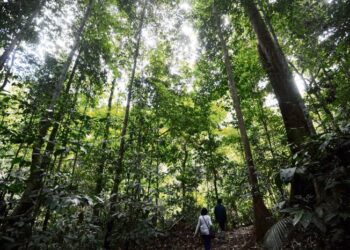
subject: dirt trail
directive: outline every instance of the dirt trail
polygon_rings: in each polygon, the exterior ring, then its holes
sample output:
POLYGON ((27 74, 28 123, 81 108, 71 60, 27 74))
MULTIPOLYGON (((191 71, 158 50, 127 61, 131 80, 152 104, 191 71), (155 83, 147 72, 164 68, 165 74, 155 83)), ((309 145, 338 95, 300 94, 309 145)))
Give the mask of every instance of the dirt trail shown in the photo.
MULTIPOLYGON (((141 249, 161 249, 184 250, 202 250, 203 248, 202 239, 198 236, 194 238, 193 233, 194 229, 192 227, 182 223, 177 224, 166 237, 159 238, 149 246, 145 246, 141 249)), ((258 249, 262 249, 258 246, 257 246, 254 240, 254 230, 253 226, 237 228, 232 231, 227 231, 225 235, 225 240, 221 240, 217 237, 212 240, 212 250, 239 250, 258 249)))
MULTIPOLYGON (((225 241, 221 241, 220 239, 216 238, 213 240, 212 245, 212 249, 215 250, 231 250, 236 249, 234 250, 253 249, 261 249, 255 244, 254 237, 254 230, 252 226, 248 226, 250 227, 244 227, 236 229, 232 231, 226 232, 225 237, 225 241)), ((203 248, 197 248, 199 249, 197 250, 201 249, 203 248)))

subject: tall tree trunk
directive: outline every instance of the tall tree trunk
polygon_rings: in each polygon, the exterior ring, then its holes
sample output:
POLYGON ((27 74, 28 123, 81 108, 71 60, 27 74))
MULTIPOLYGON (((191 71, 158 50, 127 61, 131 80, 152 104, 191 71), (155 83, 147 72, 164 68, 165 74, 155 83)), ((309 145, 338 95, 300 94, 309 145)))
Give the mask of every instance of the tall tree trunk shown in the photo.
MULTIPOLYGON (((56 115, 56 119, 50 134, 49 141, 46 147, 45 153, 42 160, 41 164, 43 168, 49 169, 49 166, 52 166, 50 172, 55 172, 55 164, 57 159, 56 155, 53 163, 51 165, 51 157, 55 149, 56 141, 56 137, 58 133, 59 128, 63 120, 65 114, 65 110, 72 110, 76 105, 77 99, 77 95, 75 94, 71 103, 70 101, 67 107, 62 103, 56 115)), ((69 93, 72 85, 79 61, 81 50, 80 50, 74 64, 73 68, 66 86, 64 94, 65 98, 65 101, 69 100, 69 93)), ((46 231, 51 214, 51 210, 49 206, 47 206, 42 229, 44 231, 46 231)), ((53 180, 53 186, 57 185, 57 179, 56 176, 53 180)), ((64 145, 61 146, 65 147, 66 146, 64 141, 64 145)), ((66 128, 64 125, 64 131, 65 132, 66 128)), ((67 119, 70 119, 70 113, 69 116, 67 119)), ((59 167, 56 169, 59 171, 59 167)), ((62 135, 65 136, 65 133, 62 135)), ((66 141, 66 139, 63 140, 66 141)), ((61 160, 61 158, 58 159, 61 160)))
POLYGON ((268 6, 269 6, 269 3, 267 3, 267 7, 265 8, 264 9, 264 5, 261 0, 258 1, 258 2, 260 9, 262 13, 263 19, 265 22, 267 26, 267 28, 271 34, 273 39, 275 43, 278 47, 280 51, 282 51, 281 47, 280 47, 278 38, 272 25, 270 15, 271 15, 271 11, 268 6))
POLYGON ((63 160, 66 154, 67 154, 66 149, 67 143, 68 145, 70 129, 70 125, 72 122, 72 118, 74 113, 76 113, 77 107, 76 109, 76 105, 78 98, 79 91, 82 84, 83 79, 83 75, 79 76, 78 85, 76 88, 73 100, 73 103, 72 108, 68 117, 66 120, 65 124, 62 126, 65 128, 63 132, 62 133, 63 142, 62 143, 62 147, 63 149, 64 147, 65 151, 61 153, 58 162, 56 172, 59 172, 63 163, 63 160))
MULTIPOLYGON (((52 119, 54 116, 54 110, 62 91, 68 70, 79 45, 84 28, 92 8, 94 0, 89 0, 88 6, 86 10, 77 33, 76 34, 74 43, 66 62, 62 68, 60 76, 57 81, 53 90, 52 96, 47 111, 43 115, 40 121, 39 129, 36 141, 33 146, 31 167, 29 177, 26 182, 26 187, 18 204, 7 222, 3 227, 10 230, 14 228, 16 223, 22 220, 27 221, 31 221, 34 207, 38 200, 38 196, 43 186, 43 180, 46 170, 47 165, 43 168, 42 161, 43 156, 41 150, 45 142, 45 137, 47 134, 49 129, 52 125, 52 119)), ((19 229, 16 227, 17 234, 13 235, 17 246, 21 245, 24 239, 26 240, 30 235, 26 232, 19 233, 19 229)), ((25 230, 23 226, 23 231, 25 230)))
POLYGON ((272 140, 268 127, 266 115, 264 111, 263 103, 260 97, 260 95, 257 100, 260 113, 258 116, 260 119, 264 129, 265 136, 267 140, 269 146, 269 150, 271 154, 273 160, 274 158, 275 160, 275 155, 272 143, 272 140))
MULTIPOLYGON (((157 225, 157 223, 159 219, 159 208, 160 190, 160 184, 159 186, 160 178, 159 179, 160 171, 160 153, 158 152, 157 151, 156 169, 156 178, 155 183, 156 181, 155 197, 155 201, 156 207, 155 216, 154 225, 157 225)), ((158 149, 157 149, 158 151, 160 150, 158 149)))
POLYGON ((188 157, 188 151, 186 145, 186 141, 185 144, 183 147, 184 154, 184 158, 181 164, 181 172, 182 170, 181 176, 182 178, 181 182, 182 200, 182 213, 185 214, 186 210, 186 188, 187 184, 185 179, 186 175, 186 168, 188 157))
POLYGON ((5 74, 3 83, 0 87, 0 91, 3 91, 7 85, 9 81, 9 77, 11 76, 11 71, 13 67, 15 59, 16 50, 14 50, 11 60, 11 64, 10 65, 7 69, 5 74))
MULTIPOLYGON (((27 134, 24 134, 24 137, 17 149, 10 166, 8 170, 7 169, 7 174, 5 178, 1 181, 6 184, 10 179, 14 166, 16 165, 14 160, 18 158, 21 151, 25 146, 26 142, 27 134)), ((5 191, 0 192, 0 217, 6 217, 8 212, 6 200, 6 197, 8 190, 3 190, 5 191)), ((30 116, 29 122, 27 121, 27 117, 25 117, 24 124, 25 122, 24 128, 22 133, 23 133, 29 128, 32 126, 33 122, 34 113, 31 113, 30 116)), ((10 191, 11 195, 9 196, 13 197, 14 193, 10 191)), ((24 160, 24 156, 22 156, 22 160, 20 161, 24 160)), ((29 145, 26 146, 29 147, 29 145)), ((21 166, 21 161, 20 164, 21 166)))
POLYGON ((233 75, 233 71, 229 54, 227 46, 221 28, 221 22, 220 17, 216 10, 214 5, 214 13, 216 21, 216 27, 222 48, 228 81, 228 84, 236 115, 238 121, 238 125, 240 133, 244 151, 244 153, 248 171, 249 180, 251 187, 251 192, 253 200, 254 220, 257 241, 261 241, 273 222, 272 216, 270 212, 266 207, 262 198, 262 196, 259 190, 258 181, 253 160, 251 149, 241 109, 240 102, 237 91, 233 75))
POLYGON ((213 180, 215 195, 215 199, 218 200, 219 198, 218 187, 218 183, 217 185, 218 180, 217 171, 215 167, 213 165, 213 172, 214 180, 213 180))
MULTIPOLYGON (((158 222, 159 218, 159 205, 160 191, 159 184, 160 180, 159 176, 160 172, 161 154, 160 147, 160 140, 161 140, 159 132, 160 130, 159 118, 158 120, 157 118, 156 127, 156 156, 155 181, 156 188, 155 189, 155 206, 156 204, 155 211, 155 216, 153 220, 153 225, 156 226, 158 222)), ((157 102, 156 109, 156 117, 158 118, 159 116, 159 112, 158 114, 159 109, 159 105, 157 102)), ((156 98, 158 99, 158 95, 156 98)))
MULTIPOLYGON (((278 47, 280 51, 280 53, 283 53, 280 46, 279 47, 279 42, 277 36, 273 27, 271 23, 270 18, 267 13, 268 11, 263 9, 263 4, 260 0, 259 2, 260 8, 262 12, 264 20, 270 32, 275 43, 278 47)), ((316 91, 315 94, 316 99, 324 110, 326 115, 329 117, 333 125, 335 130, 340 131, 338 126, 336 123, 332 114, 324 103, 322 96, 320 95, 318 91, 316 91)), ((303 72, 299 72, 292 62, 289 62, 295 72, 301 77, 304 84, 305 89, 307 90, 308 88, 308 84, 307 84, 305 79, 303 76, 303 72)), ((314 107, 314 110, 318 117, 321 117, 318 111, 317 107, 314 107)), ((309 98, 310 96, 310 101, 311 99, 311 94, 307 91, 306 93, 309 98)), ((324 126, 324 122, 320 118, 321 125, 324 126)), ((313 51, 317 54, 317 50, 313 51)), ((327 131, 327 128, 323 130, 327 131)), ((312 79, 314 79, 313 76, 312 79)))
MULTIPOLYGON (((72 116, 75 111, 76 113, 76 106, 78 98, 78 95, 83 77, 81 76, 78 81, 78 85, 76 88, 72 102, 70 106, 67 110, 71 110, 65 122, 62 127, 64 128, 63 132, 62 133, 62 142, 61 147, 65 150, 69 139, 68 137, 70 129, 70 125, 72 122, 72 116)), ((66 150, 59 155, 57 166, 55 170, 55 161, 53 164, 53 170, 51 170, 55 173, 59 173, 60 172, 63 161, 63 159, 66 153, 66 150)), ((51 217, 51 210, 49 206, 48 206, 46 211, 42 228, 43 231, 46 231, 48 226, 49 221, 51 217)), ((58 182, 58 178, 59 177, 55 176, 52 186, 56 186, 58 182)), ((71 77, 69 81, 71 81, 73 74, 71 74, 71 77)), ((73 72, 75 72, 74 67, 72 71, 73 72)))
MULTIPOLYGON (((273 88, 278 101, 282 116, 285 126, 289 143, 292 153, 295 153, 303 149, 303 142, 305 142, 305 138, 309 137, 315 133, 315 131, 310 118, 306 109, 305 104, 297 88, 292 74, 289 68, 287 60, 280 47, 277 40, 274 40, 271 36, 266 24, 262 18, 258 9, 253 0, 242 0, 241 2, 243 5, 253 27, 258 39, 258 50, 262 64, 269 76, 271 84, 273 88)), ((313 195, 314 191, 312 186, 309 182, 298 175, 295 175, 291 187, 291 194, 290 198, 292 203, 295 201, 294 196, 300 196, 304 197, 310 194, 313 195)), ((309 153, 314 154, 314 152, 309 153)))
POLYGON ((144 158, 145 152, 143 151, 144 139, 144 134, 145 127, 145 118, 143 114, 146 105, 145 100, 147 99, 144 94, 143 91, 142 86, 142 82, 138 87, 138 93, 140 100, 138 103, 137 107, 137 111, 136 120, 138 125, 137 130, 137 147, 135 177, 136 180, 138 185, 137 193, 139 199, 142 183, 142 179, 144 174, 143 172, 142 165, 144 158))
MULTIPOLYGON (((80 148, 81 141, 83 137, 83 128, 86 127, 87 117, 86 119, 87 112, 89 105, 91 96, 88 93, 87 101, 84 108, 83 113, 83 120, 80 125, 79 127, 78 134, 78 139, 77 144, 80 148)), ((71 167, 71 181, 70 186, 73 187, 74 183, 75 173, 78 161, 80 149, 78 147, 75 153, 73 163, 71 167)), ((90 90, 91 92, 91 89, 90 90)))
POLYGON ((304 102, 297 88, 286 59, 279 47, 278 43, 272 37, 253 0, 242 0, 241 2, 244 7, 256 34, 258 38, 258 46, 259 52, 263 65, 269 76, 273 88, 277 98, 283 119, 287 133, 287 137, 290 144, 292 152, 296 152, 302 148, 302 144, 305 140, 305 138, 315 133, 312 123, 308 116, 304 102))
MULTIPOLYGON (((22 134, 24 134, 21 142, 19 145, 13 158, 10 166, 7 172, 7 176, 2 180, 5 182, 9 180, 14 167, 16 164, 14 160, 19 157, 20 151, 24 148, 26 143, 27 143, 26 140, 28 136, 25 132, 33 126, 34 112, 34 110, 33 109, 31 114, 30 112, 30 116, 29 121, 27 121, 27 117, 25 117, 24 122, 23 131, 22 129, 22 134)), ((5 196, 6 192, 6 191, 0 193, 0 197, 1 197, 5 196)), ((29 145, 26 146, 29 147, 29 145)), ((24 159, 24 157, 21 158, 24 159)))
POLYGON ((56 138, 59 131, 60 126, 63 120, 65 114, 65 110, 70 110, 71 107, 66 107, 66 103, 69 99, 69 94, 73 81, 79 61, 80 54, 80 50, 79 53, 76 59, 71 73, 63 94, 64 94, 65 99, 65 103, 60 102, 60 105, 57 112, 56 113, 53 120, 54 122, 44 153, 41 160, 41 169, 48 169, 51 164, 51 157, 54 152, 56 144, 56 138))
POLYGON ((100 160, 97 172, 97 177, 95 190, 95 194, 99 196, 103 189, 103 174, 105 165, 106 153, 105 151, 107 150, 109 135, 109 130, 111 122, 111 113, 113 98, 116 81, 115 78, 112 83, 108 102, 107 112, 106 117, 106 121, 103 139, 102 143, 101 150, 102 159, 100 160))
POLYGON ((214 142, 214 140, 212 135, 209 130, 208 132, 209 148, 210 161, 213 174, 213 182, 214 186, 215 196, 216 202, 219 199, 218 184, 217 185, 218 179, 218 175, 216 167, 216 163, 213 160, 213 150, 212 145, 214 142))
POLYGON ((24 26, 18 29, 20 30, 15 34, 14 34, 13 38, 9 44, 4 50, 3 54, 0 57, 0 71, 2 70, 9 57, 16 47, 22 40, 25 33, 33 23, 34 19, 39 13, 42 8, 45 4, 47 0, 40 0, 32 13, 25 22, 24 26))
MULTIPOLYGON (((105 151, 107 150, 109 137, 109 130, 111 122, 111 113, 113 98, 115 87, 116 82, 115 78, 112 82, 108 103, 108 105, 106 117, 106 121, 103 139, 101 149, 101 158, 98 166, 96 183, 95 192, 96 195, 100 195, 103 190, 104 185, 103 184, 103 180, 105 164, 106 159, 107 155, 105 151)), ((98 206, 95 206, 93 212, 95 216, 98 216, 99 212, 98 206)))
POLYGON ((117 207, 117 197, 119 193, 119 186, 122 180, 123 167, 123 163, 125 150, 125 139, 127 131, 129 119, 129 115, 132 96, 134 82, 137 63, 139 54, 142 32, 147 5, 148 0, 145 0, 141 15, 139 26, 135 36, 136 39, 135 50, 133 58, 133 65, 129 84, 128 89, 127 101, 124 118, 119 145, 118 156, 115 167, 115 175, 114 182, 111 194, 110 203, 109 219, 106 226, 106 230, 104 242, 104 249, 110 249, 111 238, 114 222, 113 214, 115 214, 117 207))
MULTIPOLYGON (((144 119, 141 113, 139 112, 137 121, 139 126, 137 129, 137 136, 136 155, 136 159, 134 173, 134 181, 136 182, 137 186, 134 190, 135 196, 138 200, 139 202, 141 189, 142 179, 143 174, 142 171, 143 171, 141 165, 142 167, 143 155, 142 157, 143 136, 142 132, 144 128, 144 119)), ((140 105, 140 110, 143 110, 144 106, 145 105, 140 105)))

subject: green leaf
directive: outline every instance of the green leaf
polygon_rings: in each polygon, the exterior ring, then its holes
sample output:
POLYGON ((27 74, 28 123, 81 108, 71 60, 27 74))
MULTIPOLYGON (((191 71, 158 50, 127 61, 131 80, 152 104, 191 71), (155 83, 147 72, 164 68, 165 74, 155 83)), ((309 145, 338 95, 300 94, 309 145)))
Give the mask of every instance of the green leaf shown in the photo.
POLYGON ((293 222, 293 226, 296 226, 300 221, 303 216, 304 212, 305 211, 301 210, 299 212, 294 215, 293 222))
POLYGON ((281 248, 283 244, 283 242, 287 240, 288 236, 293 230, 292 220, 291 217, 286 217, 275 224, 269 229, 264 238, 264 246, 268 249, 276 250, 281 248))
POLYGON ((22 161, 23 157, 17 157, 13 159, 11 163, 14 165, 20 163, 22 161))
POLYGON ((305 229, 309 226, 312 220, 313 215, 314 217, 313 213, 309 212, 305 212, 302 217, 302 218, 300 222, 301 224, 304 228, 305 229))

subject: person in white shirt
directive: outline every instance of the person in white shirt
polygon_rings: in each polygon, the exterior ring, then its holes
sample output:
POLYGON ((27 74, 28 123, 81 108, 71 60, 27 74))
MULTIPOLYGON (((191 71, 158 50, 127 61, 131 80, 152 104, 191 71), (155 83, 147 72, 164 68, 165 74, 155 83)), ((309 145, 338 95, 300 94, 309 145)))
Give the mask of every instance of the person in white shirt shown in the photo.
POLYGON ((208 215, 208 211, 206 208, 202 208, 201 213, 201 214, 198 219, 198 221, 194 235, 194 236, 197 235, 197 234, 199 230, 203 240, 205 250, 210 250, 211 248, 211 244, 210 227, 212 226, 212 222, 210 216, 208 215))

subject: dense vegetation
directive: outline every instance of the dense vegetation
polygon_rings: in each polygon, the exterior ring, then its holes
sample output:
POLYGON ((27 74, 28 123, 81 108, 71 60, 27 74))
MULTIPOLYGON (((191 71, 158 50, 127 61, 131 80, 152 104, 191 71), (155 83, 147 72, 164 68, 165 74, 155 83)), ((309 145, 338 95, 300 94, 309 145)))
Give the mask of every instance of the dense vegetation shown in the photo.
POLYGON ((200 207, 207 207, 211 212, 218 197, 223 199, 228 212, 230 229, 254 224, 256 240, 271 249, 349 249, 350 245, 350 33, 350 2, 343 0, 258 0, 227 1, 223 0, 179 0, 175 1, 153 0, 9 0, 0 2, 0 227, 0 249, 140 249, 161 236, 166 238, 169 230, 179 221, 194 228, 200 207))

